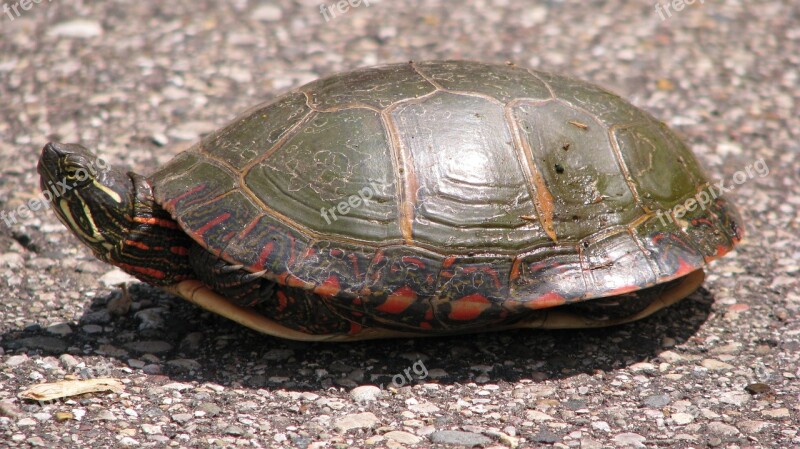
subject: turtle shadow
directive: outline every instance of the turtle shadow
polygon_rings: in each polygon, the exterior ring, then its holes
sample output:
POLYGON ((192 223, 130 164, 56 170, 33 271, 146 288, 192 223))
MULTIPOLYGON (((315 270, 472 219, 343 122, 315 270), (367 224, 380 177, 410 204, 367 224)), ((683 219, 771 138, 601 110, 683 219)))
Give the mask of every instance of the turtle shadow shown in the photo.
POLYGON ((691 338, 710 315, 714 298, 703 287, 681 302, 640 321, 610 328, 548 331, 521 330, 443 337, 380 340, 346 343, 311 343, 291 341, 259 334, 145 284, 133 284, 129 290, 131 308, 119 310, 121 291, 114 291, 93 300, 78 323, 72 323, 70 334, 55 338, 47 330, 35 327, 6 332, 0 341, 6 352, 35 352, 58 356, 66 353, 105 360, 105 368, 87 374, 115 376, 116 370, 141 369, 147 374, 165 376, 174 381, 199 381, 243 388, 289 389, 299 391, 316 391, 332 387, 351 388, 360 385, 372 385, 400 387, 422 382, 445 384, 517 382, 523 379, 538 381, 612 372, 636 363, 650 360, 673 345, 680 344, 691 338))

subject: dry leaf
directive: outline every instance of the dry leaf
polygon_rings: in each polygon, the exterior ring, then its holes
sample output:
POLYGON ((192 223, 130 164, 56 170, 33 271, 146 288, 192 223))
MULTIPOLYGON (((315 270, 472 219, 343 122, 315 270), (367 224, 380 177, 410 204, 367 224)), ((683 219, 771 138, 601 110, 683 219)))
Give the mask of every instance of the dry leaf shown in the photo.
POLYGON ((96 379, 76 380, 68 380, 56 382, 38 384, 19 394, 19 396, 26 399, 42 401, 75 396, 87 393, 110 391, 119 393, 123 391, 124 387, 120 380, 112 378, 94 378, 96 379))

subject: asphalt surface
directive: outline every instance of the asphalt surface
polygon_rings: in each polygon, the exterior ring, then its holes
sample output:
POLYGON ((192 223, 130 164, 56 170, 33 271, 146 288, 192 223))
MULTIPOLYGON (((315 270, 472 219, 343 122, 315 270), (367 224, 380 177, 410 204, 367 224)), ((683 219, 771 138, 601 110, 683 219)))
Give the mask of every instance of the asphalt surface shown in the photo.
POLYGON ((7 0, 0 19, 0 171, 0 311, 0 447, 388 447, 682 447, 771 448, 800 447, 800 324, 799 163, 800 143, 800 4, 792 1, 706 1, 658 12, 654 2, 596 1, 364 2, 342 14, 329 2, 324 16, 317 1, 231 2, 188 1, 83 3, 64 0, 19 4, 7 0), (747 239, 735 252, 712 264, 703 288, 682 302, 646 320, 622 327, 589 331, 521 331, 460 337, 339 344, 297 343, 259 335, 146 285, 131 283, 126 307, 113 269, 93 258, 49 211, 38 210, 12 221, 9 214, 39 195, 35 166, 41 146, 48 140, 83 142, 111 163, 147 174, 196 139, 247 108, 323 75, 367 65, 414 60, 454 58, 504 62, 571 75, 609 87, 666 122, 685 138, 714 179, 723 180, 747 221, 747 239), (20 399, 20 392, 40 382, 101 377, 121 379, 125 390, 41 402, 20 399))

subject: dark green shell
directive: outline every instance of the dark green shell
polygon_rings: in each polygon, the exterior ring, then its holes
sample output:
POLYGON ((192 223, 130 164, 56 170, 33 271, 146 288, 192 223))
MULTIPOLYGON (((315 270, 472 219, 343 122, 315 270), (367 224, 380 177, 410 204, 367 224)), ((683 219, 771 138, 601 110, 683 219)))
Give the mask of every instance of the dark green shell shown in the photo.
POLYGON ((316 292, 329 306, 357 325, 388 325, 416 330, 481 326, 517 319, 526 311, 636 290, 683 276, 731 249, 743 236, 736 211, 720 196, 682 215, 673 208, 709 189, 709 182, 689 149, 661 122, 602 88, 572 79, 511 66, 458 61, 432 61, 361 69, 318 80, 250 110, 173 160, 151 177, 156 198, 194 239, 210 251, 280 284, 316 292))

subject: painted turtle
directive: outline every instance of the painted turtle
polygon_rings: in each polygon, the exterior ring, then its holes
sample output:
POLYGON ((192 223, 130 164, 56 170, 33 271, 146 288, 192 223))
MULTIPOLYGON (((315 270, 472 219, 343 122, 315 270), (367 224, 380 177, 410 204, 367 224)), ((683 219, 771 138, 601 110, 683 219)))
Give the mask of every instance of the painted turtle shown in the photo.
POLYGON ((640 319, 688 295, 703 282, 702 265, 729 252, 744 234, 735 208, 715 192, 689 149, 661 122, 606 90, 580 81, 517 67, 458 61, 430 61, 365 68, 320 79, 248 111, 181 154, 148 178, 114 169, 92 171, 96 158, 80 145, 47 143, 38 166, 43 190, 64 179, 75 186, 51 203, 58 216, 99 258, 201 306, 266 334, 301 340, 342 340, 455 333, 514 328, 574 328, 612 325, 640 319))

